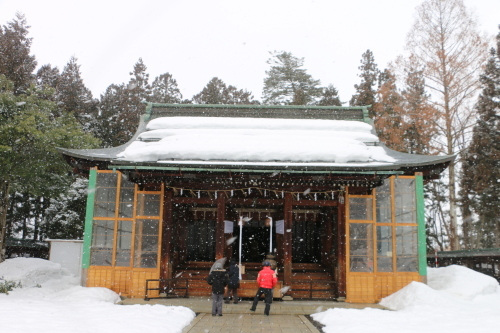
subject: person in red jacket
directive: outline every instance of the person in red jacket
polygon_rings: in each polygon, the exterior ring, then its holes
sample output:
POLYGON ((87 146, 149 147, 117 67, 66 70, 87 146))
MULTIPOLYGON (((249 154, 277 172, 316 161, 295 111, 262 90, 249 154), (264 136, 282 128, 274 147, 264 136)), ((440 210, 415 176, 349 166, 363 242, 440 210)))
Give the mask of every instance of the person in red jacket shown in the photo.
POLYGON ((255 312, 256 307, 261 295, 264 294, 266 306, 264 312, 265 315, 269 316, 269 313, 273 298, 273 288, 276 284, 278 280, 276 272, 270 268, 270 262, 264 261, 263 265, 263 269, 259 273, 257 279, 258 284, 259 288, 254 299, 253 304, 250 310, 255 312))

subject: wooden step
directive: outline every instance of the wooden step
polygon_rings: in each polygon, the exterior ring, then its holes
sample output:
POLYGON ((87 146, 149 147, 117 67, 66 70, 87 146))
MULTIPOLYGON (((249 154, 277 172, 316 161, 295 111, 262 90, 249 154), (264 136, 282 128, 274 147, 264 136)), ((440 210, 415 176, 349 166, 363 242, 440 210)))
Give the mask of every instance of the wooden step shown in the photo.
POLYGON ((300 273, 294 273, 296 272, 292 273, 292 280, 333 280, 333 278, 331 274, 323 273, 312 272, 300 273))
MULTIPOLYGON (((282 271, 279 271, 279 281, 273 292, 274 298, 280 298, 285 294, 297 299, 335 299, 336 287, 331 272, 321 264, 311 263, 304 264, 293 264, 292 271, 292 282, 290 287, 283 289, 283 278, 282 271)), ((213 263, 209 262, 186 262, 178 267, 174 272, 173 276, 180 279, 179 284, 185 286, 185 279, 188 279, 188 296, 207 297, 211 297, 211 287, 206 281, 213 263)), ((245 273, 240 283, 240 287, 238 291, 239 297, 246 298, 253 298, 258 289, 256 281, 257 274, 262 268, 262 263, 245 263, 245 273)), ((175 292, 182 296, 184 291, 181 289, 175 292)))

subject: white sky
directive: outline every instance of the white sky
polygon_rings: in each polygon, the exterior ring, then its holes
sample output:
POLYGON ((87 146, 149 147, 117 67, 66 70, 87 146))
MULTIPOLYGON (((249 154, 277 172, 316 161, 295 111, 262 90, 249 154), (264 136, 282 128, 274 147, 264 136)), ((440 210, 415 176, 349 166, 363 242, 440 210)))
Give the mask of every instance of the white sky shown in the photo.
MULTIPOLYGON (((36 56, 39 66, 48 63, 62 70, 72 55, 77 57, 85 83, 97 98, 110 84, 128 82, 129 73, 140 56, 148 68, 151 82, 159 73, 170 72, 177 81, 185 99, 201 91, 211 78, 216 76, 239 89, 248 89, 260 100, 270 50, 289 51, 295 56, 305 58, 305 69, 324 85, 333 84, 339 90, 342 101, 348 102, 354 91, 354 84, 359 83, 358 70, 362 53, 369 49, 373 51, 376 62, 381 70, 403 52, 406 36, 413 22, 414 10, 423 0, 302 0, 255 0, 251 1, 229 0, 194 1, 154 0, 133 1, 97 0, 78 1, 58 0, 0 0, 0 24, 4 25, 14 18, 16 11, 24 12, 31 27, 30 34, 33 39, 32 53, 36 56)), ((498 33, 500 0, 464 0, 468 8, 475 11, 482 30, 493 36, 498 33)))

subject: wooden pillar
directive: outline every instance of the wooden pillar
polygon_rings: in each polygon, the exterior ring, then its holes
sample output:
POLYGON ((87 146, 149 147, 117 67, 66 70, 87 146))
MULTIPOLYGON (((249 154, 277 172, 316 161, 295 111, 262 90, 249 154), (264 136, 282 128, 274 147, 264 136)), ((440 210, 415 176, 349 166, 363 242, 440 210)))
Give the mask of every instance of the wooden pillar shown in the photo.
POLYGON ((338 289, 338 298, 346 298, 346 236, 346 227, 345 204, 347 192, 343 194, 345 200, 341 203, 339 200, 338 209, 337 223, 336 258, 336 271, 335 278, 338 289))
POLYGON ((291 193, 285 193, 284 212, 284 224, 283 247, 283 262, 284 272, 283 281, 285 286, 291 286, 292 278, 292 219, 293 221, 292 206, 293 198, 291 193))
POLYGON ((173 205, 172 201, 173 197, 173 191, 167 190, 164 195, 164 200, 162 238, 162 244, 161 248, 162 252, 160 277, 163 279, 171 279, 173 274, 172 259, 172 252, 173 224, 173 205))
POLYGON ((224 225, 226 205, 226 197, 225 192, 217 192, 217 216, 215 236, 216 238, 216 250, 215 248, 216 258, 214 259, 220 259, 225 257, 225 253, 226 245, 224 234, 224 225))

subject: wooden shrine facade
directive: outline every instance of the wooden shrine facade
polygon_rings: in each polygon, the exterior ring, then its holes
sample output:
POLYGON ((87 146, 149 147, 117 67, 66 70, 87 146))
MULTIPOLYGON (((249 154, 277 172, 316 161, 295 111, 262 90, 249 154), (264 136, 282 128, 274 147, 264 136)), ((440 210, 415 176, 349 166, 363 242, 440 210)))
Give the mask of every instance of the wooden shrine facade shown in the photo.
POLYGON ((373 133, 366 107, 263 106, 259 105, 169 105, 148 103, 136 134, 129 143, 119 147, 89 150, 59 149, 76 173, 88 175, 89 183, 83 254, 83 273, 87 286, 107 287, 127 297, 146 297, 146 280, 163 280, 184 285, 190 296, 207 296, 211 292, 205 280, 213 261, 223 258, 240 258, 245 268, 240 295, 249 297, 255 290, 255 276, 267 254, 272 253, 276 258, 280 287, 275 293, 296 298, 333 299, 356 303, 375 302, 414 281, 426 281, 426 258, 423 183, 438 177, 455 156, 428 156, 399 153, 386 148, 373 133))
POLYGON ((270 230, 264 225, 267 217, 284 224, 275 226, 272 235, 280 279, 286 287, 294 284, 294 266, 320 264, 334 280, 335 298, 353 302, 374 302, 398 290, 412 281, 422 281, 425 275, 425 231, 423 221, 423 176, 383 176, 380 184, 373 180, 346 181, 301 179, 275 175, 264 177, 230 175, 218 175, 207 181, 203 174, 199 183, 195 174, 173 175, 164 174, 159 182, 153 181, 148 173, 141 173, 92 169, 90 173, 90 194, 88 204, 83 263, 87 278, 87 286, 107 287, 125 296, 144 297, 146 279, 172 279, 179 273, 178 268, 205 262, 210 263, 219 258, 238 258, 238 218, 246 216, 242 242, 242 263, 251 266, 263 261, 268 251, 270 230))

